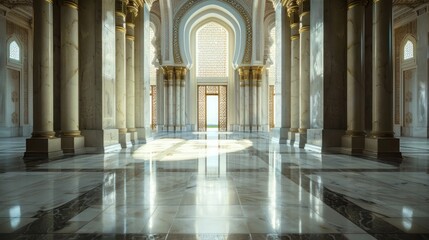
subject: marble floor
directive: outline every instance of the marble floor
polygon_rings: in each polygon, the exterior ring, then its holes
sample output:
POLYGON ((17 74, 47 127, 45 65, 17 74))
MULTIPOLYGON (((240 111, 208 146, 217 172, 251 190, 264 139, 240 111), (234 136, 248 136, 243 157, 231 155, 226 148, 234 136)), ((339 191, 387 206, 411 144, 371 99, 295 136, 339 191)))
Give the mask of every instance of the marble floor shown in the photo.
POLYGON ((151 142, 121 151, 104 154, 89 154, 65 158, 50 162, 23 162, 22 157, 25 147, 25 138, 0 139, 0 239, 255 239, 363 239, 429 239, 429 139, 401 138, 401 149, 405 160, 400 164, 336 154, 320 154, 273 143, 267 134, 219 133, 200 133, 160 134, 151 142))

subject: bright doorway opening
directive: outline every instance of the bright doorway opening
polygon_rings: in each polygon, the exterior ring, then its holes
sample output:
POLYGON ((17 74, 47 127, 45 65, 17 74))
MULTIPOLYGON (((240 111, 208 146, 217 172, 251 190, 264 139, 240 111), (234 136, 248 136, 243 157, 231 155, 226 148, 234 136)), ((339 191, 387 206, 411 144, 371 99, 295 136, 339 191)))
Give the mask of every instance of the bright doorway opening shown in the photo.
POLYGON ((208 95, 206 96, 206 100, 207 108, 206 106, 207 111, 206 112, 207 116, 206 117, 206 121, 207 131, 218 131, 219 127, 219 96, 217 95, 208 95))

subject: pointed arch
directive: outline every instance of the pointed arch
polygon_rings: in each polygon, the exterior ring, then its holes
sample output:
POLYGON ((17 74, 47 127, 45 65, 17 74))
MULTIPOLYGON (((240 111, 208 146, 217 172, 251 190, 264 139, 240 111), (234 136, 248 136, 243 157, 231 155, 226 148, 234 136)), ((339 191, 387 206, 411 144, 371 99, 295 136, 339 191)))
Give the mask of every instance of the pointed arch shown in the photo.
POLYGON ((252 45, 252 28, 250 18, 245 10, 240 4, 235 1, 226 0, 218 1, 215 0, 203 1, 190 0, 179 10, 175 17, 173 29, 173 39, 174 59, 176 64, 182 64, 190 67, 192 63, 191 55, 189 46, 191 33, 192 29, 202 21, 208 18, 216 18, 220 19, 231 27, 233 30, 235 41, 235 47, 233 65, 236 66, 246 63, 250 63, 251 59, 252 45))

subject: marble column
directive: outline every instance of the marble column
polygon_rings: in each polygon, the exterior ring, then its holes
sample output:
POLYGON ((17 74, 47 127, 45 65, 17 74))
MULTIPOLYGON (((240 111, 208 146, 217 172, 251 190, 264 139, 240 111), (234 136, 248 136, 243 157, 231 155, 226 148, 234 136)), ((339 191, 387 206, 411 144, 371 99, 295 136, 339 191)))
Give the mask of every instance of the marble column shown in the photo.
POLYGON ((163 129, 164 131, 168 131, 169 117, 169 94, 168 90, 169 88, 168 84, 169 84, 168 80, 168 76, 167 71, 168 71, 164 66, 163 69, 163 95, 164 99, 163 100, 163 109, 164 115, 163 113, 164 119, 163 117, 164 121, 163 129))
POLYGON ((250 127, 251 122, 250 117, 251 117, 250 100, 250 76, 251 72, 250 71, 250 67, 246 67, 244 71, 244 100, 244 131, 249 132, 251 131, 251 125, 250 127))
POLYGON ((364 130, 365 104, 365 86, 362 69, 364 44, 363 46, 364 28, 364 7, 361 0, 348 0, 347 25, 347 95, 347 129, 346 134, 342 139, 343 152, 350 154, 361 154, 364 148, 365 134, 364 130))
POLYGON ((79 129, 79 50, 78 27, 78 0, 63 0, 61 4, 61 84, 61 144, 64 153, 70 153, 72 154, 83 153, 85 144, 84 140, 79 129))
POLYGON ((175 67, 175 79, 174 83, 175 83, 174 89, 175 95, 175 99, 174 103, 175 109, 174 107, 175 113, 175 131, 181 131, 181 107, 181 89, 180 91, 181 85, 181 81, 182 69, 179 67, 175 67))
POLYGON ((119 143, 121 144, 122 148, 126 148, 127 146, 131 146, 131 142, 130 135, 127 131, 126 124, 126 55, 126 33, 125 22, 126 14, 125 16, 127 1, 123 0, 117 0, 116 3, 116 67, 116 125, 118 129, 119 135, 119 143))
POLYGON ((374 0, 373 7, 373 95, 373 104, 372 109, 373 113, 372 124, 372 130, 369 137, 365 141, 365 148, 364 153, 375 157, 393 161, 399 161, 402 157, 400 151, 399 139, 394 138, 393 125, 393 98, 392 43, 392 0, 374 0))
POLYGON ((185 88, 186 82, 186 78, 187 69, 183 67, 182 69, 181 67, 180 84, 180 106, 181 104, 180 113, 180 117, 181 115, 180 121, 181 129, 182 131, 186 131, 186 98, 185 94, 186 94, 185 88))
POLYGON ((175 99, 174 90, 174 85, 175 67, 173 66, 164 66, 163 69, 164 73, 164 77, 165 99, 164 110, 165 108, 165 120, 166 130, 169 131, 174 132, 175 130, 175 112, 174 105, 175 99))
POLYGON ((252 102, 252 123, 251 130, 254 131, 259 131, 261 127, 260 116, 261 118, 261 86, 263 67, 261 66, 252 66, 251 69, 251 74, 252 102))
POLYGON ((299 3, 301 9, 299 35, 300 33, 300 42, 299 46, 300 50, 299 62, 299 97, 299 133, 296 134, 295 146, 303 149, 307 141, 307 130, 310 126, 310 0, 298 0, 298 5, 299 3))
POLYGON ((245 94, 245 72, 243 68, 239 68, 239 106, 239 120, 240 118, 239 127, 238 131, 244 131, 245 121, 245 116, 244 118, 245 110, 244 112, 245 104, 245 100, 244 102, 245 94))
POLYGON ((248 66, 244 66, 239 68, 240 82, 240 88, 242 88, 243 89, 239 92, 242 93, 240 100, 240 112, 244 113, 240 116, 241 123, 241 127, 240 127, 242 131, 251 131, 250 120, 251 115, 250 106, 250 82, 251 68, 248 66))
POLYGON ((299 21, 299 8, 297 4, 296 0, 290 0, 287 5, 290 22, 291 32, 291 125, 288 140, 289 144, 293 145, 295 142, 295 137, 298 132, 299 126, 299 82, 299 65, 300 61, 299 52, 300 48, 299 21))
POLYGON ((251 79, 249 87, 251 89, 249 89, 251 93, 250 97, 251 103, 251 114, 250 118, 251 122, 250 130, 253 131, 258 131, 258 127, 257 110, 258 105, 257 101, 258 97, 258 69, 255 67, 251 67, 251 79))
POLYGON ((136 99, 135 94, 135 88, 136 84, 135 79, 135 54, 134 56, 135 48, 135 36, 134 32, 135 28, 135 19, 138 13, 138 6, 136 2, 130 1, 127 7, 126 24, 126 124, 127 132, 129 133, 132 144, 137 144, 138 139, 135 124, 135 103, 136 99))
POLYGON ((26 159, 41 159, 61 157, 63 153, 61 149, 61 139, 55 137, 55 133, 53 129, 53 10, 52 1, 42 0, 33 0, 34 22, 34 59, 33 63, 34 71, 33 105, 34 111, 34 125, 32 137, 26 140, 26 151, 24 157, 26 159))

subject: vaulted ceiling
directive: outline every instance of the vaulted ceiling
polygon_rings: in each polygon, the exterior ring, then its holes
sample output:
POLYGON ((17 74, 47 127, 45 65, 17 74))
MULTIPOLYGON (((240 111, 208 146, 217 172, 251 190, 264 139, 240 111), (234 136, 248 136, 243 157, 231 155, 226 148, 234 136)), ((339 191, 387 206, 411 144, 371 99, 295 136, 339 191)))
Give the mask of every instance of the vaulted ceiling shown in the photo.
MULTIPOLYGON (((9 8, 20 6, 28 6, 32 4, 33 0, 0 0, 0 3, 9 8)), ((429 1, 429 0, 393 0, 393 4, 395 5, 399 5, 411 7, 415 7, 421 4, 428 3, 429 1)), ((181 2, 186 0, 171 0, 174 2, 181 2)), ((158 0, 152 0, 148 2, 153 2, 158 0)), ((247 0, 246 1, 250 2, 253 0, 247 0)), ((181 5, 178 3, 176 3, 176 5, 181 5)))

